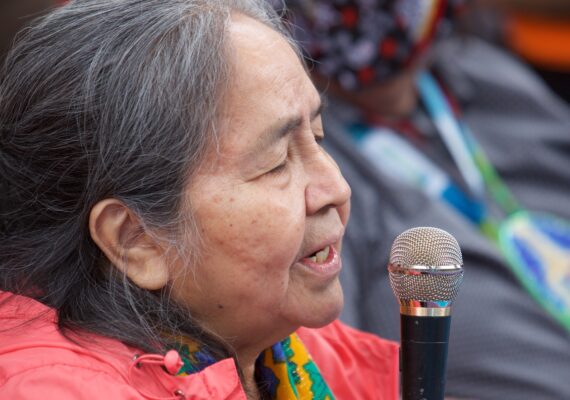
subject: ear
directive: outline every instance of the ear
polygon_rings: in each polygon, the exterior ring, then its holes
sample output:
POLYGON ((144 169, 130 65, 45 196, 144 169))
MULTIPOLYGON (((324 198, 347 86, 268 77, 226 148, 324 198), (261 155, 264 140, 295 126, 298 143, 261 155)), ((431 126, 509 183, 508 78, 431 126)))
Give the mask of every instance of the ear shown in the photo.
POLYGON ((164 249, 145 231, 139 219, 128 207, 118 200, 113 198, 100 201, 90 211, 89 226, 91 236, 94 241, 114 266, 123 272, 139 287, 150 290, 157 290, 163 288, 168 283, 169 273, 164 249))

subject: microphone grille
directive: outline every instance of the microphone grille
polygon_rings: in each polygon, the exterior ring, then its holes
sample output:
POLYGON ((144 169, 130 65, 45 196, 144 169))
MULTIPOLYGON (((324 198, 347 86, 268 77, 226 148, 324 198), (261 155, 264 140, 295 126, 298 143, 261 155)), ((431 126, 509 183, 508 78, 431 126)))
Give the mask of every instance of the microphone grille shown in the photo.
POLYGON ((393 243, 390 256, 390 281, 394 293, 399 300, 438 301, 450 301, 454 300, 458 292, 463 277, 462 260, 462 254, 456 239, 446 231, 437 228, 425 227, 420 227, 407 230, 398 236, 393 243))
POLYGON ((391 249, 390 258, 390 263, 409 267, 417 265, 428 266, 434 266, 459 265, 463 264, 461 251, 458 243, 452 235, 441 229, 429 227, 416 227, 408 230, 400 234, 394 241, 391 249))

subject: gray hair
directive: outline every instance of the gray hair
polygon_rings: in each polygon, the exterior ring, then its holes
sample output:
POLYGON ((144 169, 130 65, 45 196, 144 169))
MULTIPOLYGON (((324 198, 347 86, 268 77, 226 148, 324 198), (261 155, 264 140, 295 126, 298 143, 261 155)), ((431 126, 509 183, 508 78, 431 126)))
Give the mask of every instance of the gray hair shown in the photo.
POLYGON ((167 293, 147 291, 137 287, 115 268, 109 268, 109 262, 91 239, 88 228, 89 211, 100 200, 111 197, 119 199, 136 213, 149 231, 169 232, 174 244, 190 228, 192 237, 198 238, 194 222, 182 217, 184 206, 184 188, 191 183, 192 175, 217 140, 216 125, 219 105, 230 78, 226 31, 231 12, 243 13, 279 31, 290 41, 273 9, 262 0, 86 0, 72 2, 41 19, 24 33, 8 56, 2 72, 0 86, 0 289, 33 297, 57 310, 60 330, 67 334, 83 329, 112 337, 147 351, 162 351, 169 345, 166 338, 181 334, 207 345, 214 358, 225 358, 233 353, 223 342, 203 330, 187 311, 170 301, 167 293))

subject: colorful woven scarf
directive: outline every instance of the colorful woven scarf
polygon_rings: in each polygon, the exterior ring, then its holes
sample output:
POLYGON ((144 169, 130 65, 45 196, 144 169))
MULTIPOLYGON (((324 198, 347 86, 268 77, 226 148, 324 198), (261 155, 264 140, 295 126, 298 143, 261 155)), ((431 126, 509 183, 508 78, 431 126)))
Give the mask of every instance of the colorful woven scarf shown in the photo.
MULTIPOLYGON (((302 400, 334 400, 334 396, 301 340, 295 333, 275 344, 261 353, 256 362, 255 377, 261 391, 269 398, 273 400, 297 399, 302 400)), ((206 351, 192 342, 186 340, 178 350, 184 364, 178 374, 183 376, 198 372, 217 361, 206 351)))

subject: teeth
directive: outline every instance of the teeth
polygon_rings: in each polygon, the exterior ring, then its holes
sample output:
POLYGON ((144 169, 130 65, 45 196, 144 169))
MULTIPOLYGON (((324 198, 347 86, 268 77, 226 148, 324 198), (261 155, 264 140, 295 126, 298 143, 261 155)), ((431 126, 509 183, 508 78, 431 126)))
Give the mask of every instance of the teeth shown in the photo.
POLYGON ((316 253, 315 257, 312 257, 310 258, 312 259, 314 258, 314 262, 319 263, 319 264, 325 262, 328 257, 330 249, 330 246, 327 246, 322 250, 316 253))

